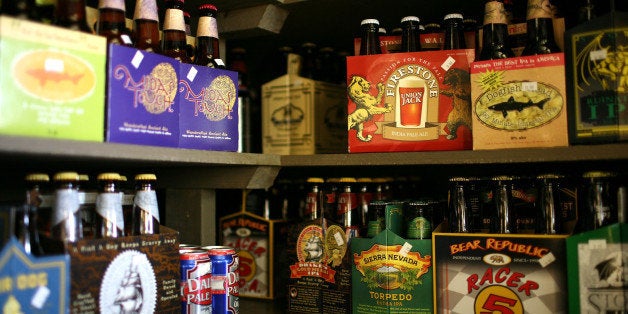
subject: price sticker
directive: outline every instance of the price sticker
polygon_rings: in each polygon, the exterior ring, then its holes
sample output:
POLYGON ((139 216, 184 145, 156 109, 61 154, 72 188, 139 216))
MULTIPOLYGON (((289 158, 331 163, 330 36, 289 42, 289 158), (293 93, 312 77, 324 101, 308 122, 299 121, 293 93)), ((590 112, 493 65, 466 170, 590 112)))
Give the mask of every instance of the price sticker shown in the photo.
POLYGON ((131 63, 136 69, 139 68, 144 57, 144 55, 141 51, 137 51, 132 59, 131 63))
POLYGON ((198 70, 196 68, 192 67, 191 68, 187 74, 187 79, 192 82, 195 78, 198 72, 198 70))
POLYGON ((456 61, 453 57, 449 56, 441 66, 442 69, 446 71, 447 71, 454 65, 456 61))

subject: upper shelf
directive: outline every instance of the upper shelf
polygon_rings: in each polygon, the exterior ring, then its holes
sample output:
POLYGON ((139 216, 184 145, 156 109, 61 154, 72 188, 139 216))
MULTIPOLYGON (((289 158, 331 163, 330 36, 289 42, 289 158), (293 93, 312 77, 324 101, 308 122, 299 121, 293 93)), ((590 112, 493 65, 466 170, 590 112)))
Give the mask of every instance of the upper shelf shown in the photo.
POLYGON ((69 166, 79 169, 129 169, 156 172, 159 176, 161 185, 178 188, 265 188, 271 185, 281 168, 335 167, 371 166, 382 167, 448 165, 464 166, 469 165, 496 165, 575 162, 621 162, 628 160, 628 143, 547 148, 508 149, 504 150, 425 152, 389 153, 333 154, 321 155, 289 156, 193 150, 110 143, 104 143, 10 136, 0 135, 0 161, 6 169, 12 169, 23 175, 23 172, 41 169, 43 165, 55 171, 65 169, 69 166))

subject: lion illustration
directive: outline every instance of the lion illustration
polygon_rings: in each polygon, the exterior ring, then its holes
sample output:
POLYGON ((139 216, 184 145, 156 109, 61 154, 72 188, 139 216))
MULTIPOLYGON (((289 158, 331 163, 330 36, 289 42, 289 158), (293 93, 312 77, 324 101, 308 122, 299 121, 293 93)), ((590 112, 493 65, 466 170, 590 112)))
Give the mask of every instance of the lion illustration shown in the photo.
POLYGON ((446 72, 443 83, 449 86, 440 92, 444 95, 452 98, 453 109, 448 115, 446 124, 450 133, 446 139, 453 140, 457 138, 457 131, 460 126, 466 126, 471 130, 471 103, 470 80, 469 73, 461 69, 453 68, 446 72))
POLYGON ((357 137, 362 141, 367 142, 371 140, 372 134, 365 137, 363 133, 364 123, 370 120, 374 115, 387 113, 392 110, 392 105, 388 104, 383 107, 378 106, 382 100, 384 93, 384 86, 381 82, 377 84, 377 96, 375 97, 370 94, 371 84, 365 78, 358 76, 352 76, 348 89, 349 98, 356 104, 356 109, 348 115, 348 129, 357 129, 357 137))

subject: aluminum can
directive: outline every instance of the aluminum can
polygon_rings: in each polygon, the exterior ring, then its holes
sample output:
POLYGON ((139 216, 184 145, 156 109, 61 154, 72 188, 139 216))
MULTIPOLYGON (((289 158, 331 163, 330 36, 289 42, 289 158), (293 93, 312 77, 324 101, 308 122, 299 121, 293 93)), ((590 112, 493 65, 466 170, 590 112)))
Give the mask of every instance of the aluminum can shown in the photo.
POLYGON ((185 248, 180 250, 181 280, 182 313, 197 314, 208 314, 212 313, 212 295, 211 286, 212 264, 207 251, 199 249, 189 249, 185 248))
POLYGON ((238 270, 239 264, 239 259, 234 248, 226 247, 210 248, 209 254, 212 266, 212 279, 211 283, 212 291, 212 308, 214 314, 235 314, 239 313, 239 274, 238 270))

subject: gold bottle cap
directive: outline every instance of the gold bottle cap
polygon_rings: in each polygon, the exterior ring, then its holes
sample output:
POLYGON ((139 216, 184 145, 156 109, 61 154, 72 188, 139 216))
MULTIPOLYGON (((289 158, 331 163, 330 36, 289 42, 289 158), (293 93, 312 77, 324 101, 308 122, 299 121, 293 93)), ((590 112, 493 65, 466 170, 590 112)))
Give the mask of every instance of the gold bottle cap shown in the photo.
POLYGON ((339 182, 344 183, 355 183, 356 181, 356 179, 352 177, 343 177, 339 179, 339 182))
POLYGON ((614 177, 615 175, 615 174, 611 172, 599 171, 589 171, 591 172, 587 172, 582 175, 585 178, 595 178, 614 177))
POLYGON ((79 179, 79 174, 75 172, 59 172, 54 175, 53 178, 54 181, 78 181, 79 179))
POLYGON ((29 173, 31 174, 27 174, 25 178, 25 181, 34 181, 47 182, 50 180, 48 174, 42 173, 29 173))
POLYGON ((120 175, 117 173, 102 173, 97 176, 97 180, 100 181, 112 180, 119 181, 121 180, 120 175))
POLYGON ((470 181, 469 178, 463 177, 452 177, 448 180, 451 182, 468 182, 470 181))
POLYGON ((127 181, 127 177, 123 175, 120 175, 120 181, 125 182, 127 181))
POLYGON ((324 183, 324 179, 319 177, 310 177, 308 178, 307 178, 306 182, 309 183, 324 183))
POLYGON ((79 174, 79 181, 89 181, 89 175, 85 174, 79 174))
POLYGON ((537 175, 537 177, 536 178, 541 180, 548 179, 561 179, 565 177, 562 175, 551 173, 546 173, 548 174, 543 174, 537 175))
POLYGON ((490 179, 493 181, 512 181, 514 178, 511 176, 499 175, 501 176, 495 176, 490 179))
POLYGON ((363 178, 358 178, 357 177, 356 182, 363 183, 372 183, 374 179, 366 177, 361 177, 363 178))
POLYGON ((144 173, 142 174, 138 174, 135 176, 135 180, 138 181, 145 181, 149 180, 156 181, 157 179, 156 175, 151 173, 144 173))

